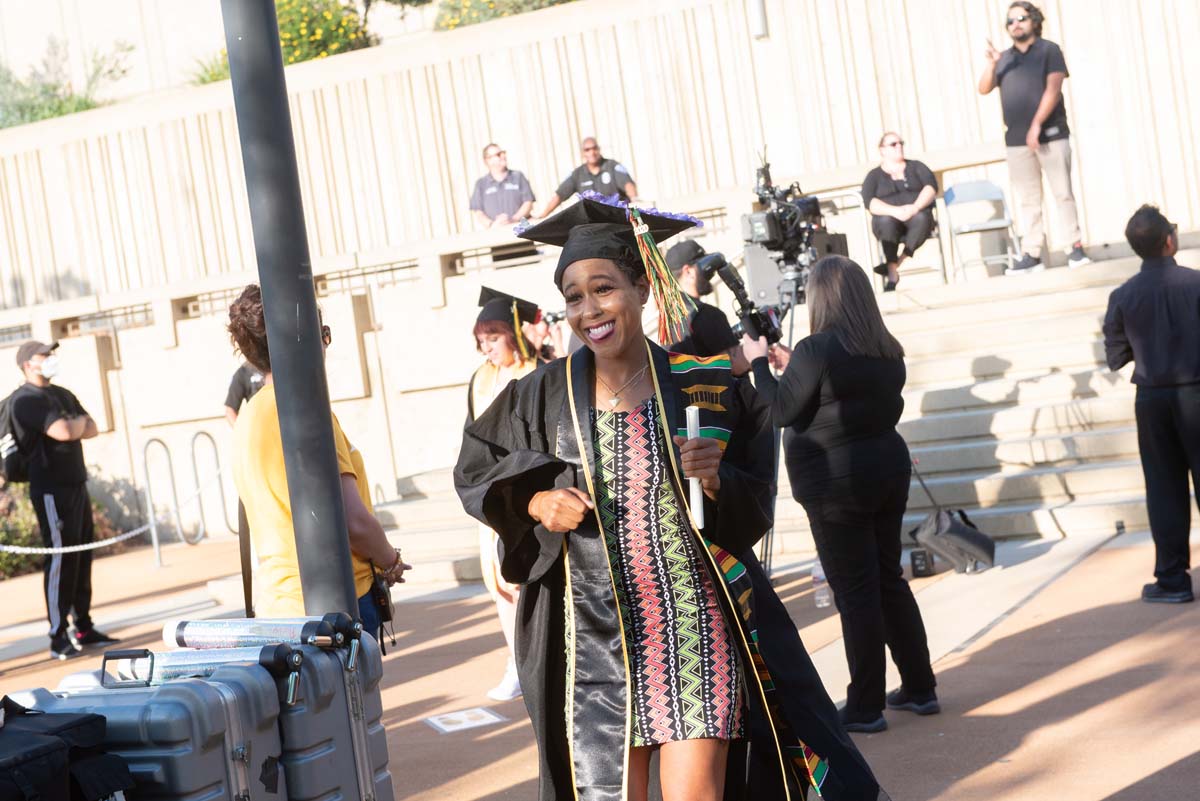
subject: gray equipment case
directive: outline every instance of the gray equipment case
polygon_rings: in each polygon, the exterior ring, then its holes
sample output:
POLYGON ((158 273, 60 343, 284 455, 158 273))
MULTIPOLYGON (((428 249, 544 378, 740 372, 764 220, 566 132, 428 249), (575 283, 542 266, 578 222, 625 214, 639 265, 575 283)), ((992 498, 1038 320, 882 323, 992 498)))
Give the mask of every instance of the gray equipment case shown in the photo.
POLYGON ((371 636, 362 634, 354 665, 349 664, 353 651, 347 648, 323 649, 312 646, 299 646, 305 657, 300 673, 297 701, 293 706, 284 708, 280 716, 283 750, 282 759, 291 801, 336 797, 366 801, 393 801, 393 793, 379 687, 383 672, 380 648, 371 636))
POLYGON ((282 748, 280 739, 278 690, 275 678, 258 665, 224 664, 207 679, 178 679, 156 687, 98 687, 54 693, 41 689, 15 694, 14 699, 28 707, 48 712, 94 712, 107 718, 105 747, 126 760, 137 785, 131 794, 141 801, 172 801, 185 798, 202 798, 208 801, 283 801, 288 798, 285 776, 280 767, 282 748))

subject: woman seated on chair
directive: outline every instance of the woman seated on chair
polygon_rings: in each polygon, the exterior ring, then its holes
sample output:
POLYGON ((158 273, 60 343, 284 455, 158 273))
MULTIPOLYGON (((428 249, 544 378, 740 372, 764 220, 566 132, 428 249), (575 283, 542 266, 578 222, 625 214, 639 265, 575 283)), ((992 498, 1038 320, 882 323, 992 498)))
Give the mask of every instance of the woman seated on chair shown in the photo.
POLYGON ((889 131, 884 133, 879 142, 881 164, 867 174, 862 187, 864 205, 872 216, 872 229, 882 246, 885 260, 874 268, 875 272, 886 277, 885 291, 893 291, 899 282, 899 265, 912 255, 930 236, 934 228, 932 208, 938 192, 938 184, 933 172, 922 162, 904 159, 904 140, 895 132, 889 131))

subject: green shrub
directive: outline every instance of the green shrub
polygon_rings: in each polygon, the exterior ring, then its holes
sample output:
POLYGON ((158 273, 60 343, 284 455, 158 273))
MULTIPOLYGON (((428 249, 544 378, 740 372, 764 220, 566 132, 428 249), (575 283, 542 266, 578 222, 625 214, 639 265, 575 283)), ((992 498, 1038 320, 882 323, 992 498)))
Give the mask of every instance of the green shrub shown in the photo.
POLYGON ((228 80, 230 76, 230 69, 226 50, 223 49, 209 59, 196 59, 195 68, 192 74, 193 83, 200 85, 228 80))
POLYGON ((441 0, 435 23, 435 29, 446 31, 498 18, 511 16, 573 1, 571 0, 441 0))
POLYGON ((105 104, 97 95, 105 86, 121 79, 128 73, 126 61, 133 48, 130 44, 118 42, 108 54, 92 54, 84 86, 79 90, 75 89, 69 77, 68 54, 65 45, 51 37, 41 65, 30 70, 27 78, 21 80, 7 67, 0 64, 0 129, 87 110, 105 104))
MULTIPOLYGON (((39 547, 43 546, 35 512, 24 489, 10 485, 0 490, 0 544, 27 547, 39 547)), ((40 569, 44 557, 40 555, 26 554, 16 554, 0 551, 0 578, 10 578, 32 572, 40 569)))
MULTIPOLYGON (((378 42, 368 31, 355 6, 340 0, 276 0, 276 10, 284 66, 372 46, 378 42)), ((210 58, 198 60, 192 74, 193 83, 204 84, 228 79, 230 75, 227 51, 223 49, 210 58)))

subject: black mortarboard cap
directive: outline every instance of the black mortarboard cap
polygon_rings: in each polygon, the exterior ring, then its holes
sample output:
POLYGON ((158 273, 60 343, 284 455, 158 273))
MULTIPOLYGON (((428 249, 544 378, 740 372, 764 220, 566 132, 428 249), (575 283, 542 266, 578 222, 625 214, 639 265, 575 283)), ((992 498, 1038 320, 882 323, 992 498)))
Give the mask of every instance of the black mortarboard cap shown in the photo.
MULTIPOLYGON (((518 232, 519 237, 529 240, 563 247, 554 275, 555 284, 560 288, 564 271, 571 264, 582 259, 597 258, 619 260, 632 258, 635 263, 640 263, 638 245, 625 208, 582 196, 577 203, 547 219, 518 232)), ((696 220, 688 217, 667 215, 651 210, 639 210, 641 218, 656 242, 660 242, 696 224, 696 220)))
POLYGON ((495 321, 505 322, 511 325, 514 323, 514 315, 513 304, 516 303, 516 317, 523 323, 533 323, 537 321, 539 314, 539 308, 536 304, 485 286, 481 288, 478 304, 481 308, 476 322, 495 321))

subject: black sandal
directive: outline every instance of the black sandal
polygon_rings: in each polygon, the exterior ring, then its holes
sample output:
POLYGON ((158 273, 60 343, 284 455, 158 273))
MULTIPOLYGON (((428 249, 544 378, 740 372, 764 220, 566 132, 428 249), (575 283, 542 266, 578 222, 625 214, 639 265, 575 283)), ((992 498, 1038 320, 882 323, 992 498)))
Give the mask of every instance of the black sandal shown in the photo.
POLYGON ((888 264, 886 261, 880 263, 873 268, 874 272, 879 275, 884 276, 888 275, 888 264))
POLYGON ((883 292, 895 292, 898 282, 889 279, 885 284, 883 292))

